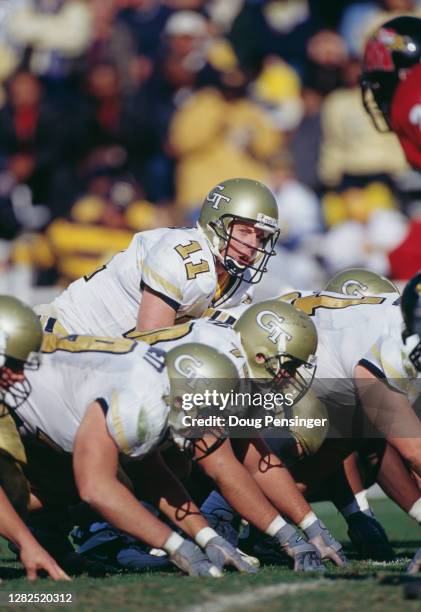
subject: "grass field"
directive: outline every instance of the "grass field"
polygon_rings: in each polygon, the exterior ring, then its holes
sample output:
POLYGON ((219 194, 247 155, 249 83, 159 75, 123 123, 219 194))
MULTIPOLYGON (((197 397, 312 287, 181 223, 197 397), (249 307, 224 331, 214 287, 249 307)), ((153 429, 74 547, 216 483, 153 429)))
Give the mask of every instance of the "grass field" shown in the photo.
MULTIPOLYGON (((60 610, 67 608, 72 610, 137 611, 227 612, 234 610, 257 612, 274 612, 280 610, 299 612, 306 610, 352 612, 350 611, 380 612, 421 609, 421 601, 411 601, 403 599, 403 585, 410 579, 404 575, 403 570, 416 549, 421 545, 421 533, 416 524, 387 500, 378 500, 373 503, 377 516, 384 525, 400 559, 392 564, 377 564, 353 560, 343 520, 329 504, 315 504, 315 508, 349 552, 350 566, 343 570, 337 570, 331 565, 323 578, 313 575, 297 574, 283 567, 266 566, 255 576, 241 576, 235 573, 226 574, 221 580, 184 577, 177 573, 130 574, 100 578, 78 577, 71 583, 56 583, 45 578, 30 586, 23 578, 19 565, 12 561, 4 545, 1 553, 0 574, 4 580, 0 588, 0 610, 11 609, 6 603, 8 592, 72 593, 74 605, 61 605, 60 610)), ((59 608, 53 604, 35 606, 37 610, 52 610, 59 608)), ((18 609, 35 609, 33 604, 18 609)))

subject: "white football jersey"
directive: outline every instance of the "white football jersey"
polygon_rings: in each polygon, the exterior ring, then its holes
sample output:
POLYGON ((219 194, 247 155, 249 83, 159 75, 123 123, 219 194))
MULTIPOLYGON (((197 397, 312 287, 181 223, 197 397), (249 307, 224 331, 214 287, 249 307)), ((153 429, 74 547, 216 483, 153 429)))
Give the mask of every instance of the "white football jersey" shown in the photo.
MULTIPOLYGON (((176 322, 199 317, 210 304, 232 306, 244 300, 250 300, 251 285, 229 275, 225 287, 219 287, 215 266, 215 261, 207 240, 198 228, 162 228, 135 234, 127 250, 118 253, 106 264, 94 272, 74 282, 51 303, 51 321, 47 321, 45 331, 52 331, 55 315, 67 333, 89 334, 113 337, 123 335, 135 329, 144 285, 157 293, 177 311, 176 322)), ((36 312, 43 315, 48 314, 48 308, 42 307, 36 312)))
POLYGON ((23 435, 29 433, 58 450, 72 452, 76 433, 88 407, 93 401, 99 401, 104 411, 107 427, 120 452, 130 457, 142 457, 159 444, 167 429, 168 405, 164 398, 169 396, 169 383, 164 364, 164 353, 143 343, 124 339, 99 338, 84 336, 73 336, 59 338, 52 334, 45 334, 42 349, 42 361, 39 370, 25 372, 33 390, 27 399, 16 411, 17 416, 22 422, 20 430, 23 435))
POLYGON ((145 332, 132 332, 129 336, 147 343, 152 346, 160 348, 166 351, 185 343, 195 342, 211 346, 230 358, 237 369, 240 378, 246 378, 248 374, 247 362, 245 354, 242 347, 239 333, 235 332, 230 326, 222 323, 209 321, 204 319, 200 319, 171 327, 145 332))
MULTIPOLYGON (((316 377, 313 387, 319 399, 326 401, 334 396, 335 402, 345 406, 355 406, 356 397, 353 379, 355 366, 360 362, 374 372, 377 367, 377 375, 390 381, 390 385, 408 394, 411 387, 410 380, 415 374, 402 350, 403 344, 401 339, 402 321, 398 294, 383 294, 378 296, 352 297, 330 292, 293 291, 282 296, 283 301, 289 302, 312 317, 318 332, 317 364, 316 377)), ((205 317, 233 325, 238 318, 249 306, 242 305, 235 308, 225 309, 209 309, 204 313, 205 317)))

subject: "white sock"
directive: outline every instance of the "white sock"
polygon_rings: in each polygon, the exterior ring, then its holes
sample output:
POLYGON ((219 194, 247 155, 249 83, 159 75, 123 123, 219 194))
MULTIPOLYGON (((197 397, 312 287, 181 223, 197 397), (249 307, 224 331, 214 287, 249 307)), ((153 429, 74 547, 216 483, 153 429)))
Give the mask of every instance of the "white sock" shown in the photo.
POLYGON ((285 520, 279 515, 277 515, 269 525, 265 531, 266 534, 272 537, 276 535, 280 529, 281 529, 287 524, 285 520))
POLYGON ((354 499, 350 503, 340 510, 341 514, 346 518, 357 512, 362 512, 370 516, 375 516, 371 509, 368 502, 367 498, 367 494, 366 490, 363 490, 354 495, 354 499))
POLYGON ((419 523, 421 523, 421 496, 413 505, 409 511, 408 514, 419 523))
POLYGON ((305 515, 305 516, 299 524, 300 529, 304 530, 311 526, 314 522, 318 520, 318 519, 314 512, 312 511, 305 515))

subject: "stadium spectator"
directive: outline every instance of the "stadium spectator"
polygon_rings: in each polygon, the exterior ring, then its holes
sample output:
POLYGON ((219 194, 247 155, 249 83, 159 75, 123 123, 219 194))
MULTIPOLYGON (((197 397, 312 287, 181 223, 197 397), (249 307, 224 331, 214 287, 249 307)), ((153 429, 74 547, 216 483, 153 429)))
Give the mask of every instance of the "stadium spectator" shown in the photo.
POLYGON ((175 113, 171 124, 169 141, 177 161, 176 178, 176 191, 177 203, 181 208, 194 214, 200 205, 204 192, 221 179, 237 176, 265 181, 268 176, 267 159, 279 150, 281 142, 281 136, 267 115, 257 104, 247 97, 247 76, 244 71, 237 69, 221 75, 220 88, 205 88, 192 95, 175 113))
POLYGON ((117 165, 113 158, 118 158, 118 166, 126 161, 126 154, 124 147, 125 114, 124 99, 121 92, 121 86, 116 68, 112 64, 104 63, 92 65, 85 78, 85 94, 80 97, 78 111, 71 120, 73 135, 72 147, 74 153, 89 170, 96 166, 117 165), (117 145, 121 147, 116 150, 117 145))
POLYGON ((235 19, 229 36, 241 64, 252 73, 256 73, 259 69, 264 58, 268 55, 277 54, 301 73, 305 70, 306 63, 306 44, 312 35, 316 33, 319 25, 318 20, 310 4, 307 0, 289 0, 285 2, 256 2, 252 0, 245 0, 244 5, 235 19))
POLYGON ((176 109, 197 90, 207 85, 218 83, 218 71, 213 68, 207 60, 205 40, 207 36, 207 21, 201 15, 187 11, 181 11, 171 16, 164 29, 162 41, 151 76, 129 99, 130 111, 128 140, 130 169, 141 184, 148 199, 154 202, 168 202, 174 198, 173 166, 173 153, 168 145, 169 126, 176 109))
POLYGON ((325 100, 322 107, 322 135, 319 170, 322 182, 329 187, 342 185, 353 186, 366 184, 382 175, 389 175, 406 171, 407 165, 396 137, 392 134, 385 136, 378 133, 372 124, 362 105, 358 79, 360 71, 359 59, 350 59, 344 69, 344 81, 345 87, 333 91, 325 100))
POLYGON ((287 151, 269 160, 269 165, 271 172, 268 180, 268 184, 275 196, 278 205, 279 223, 283 229, 281 241, 284 246, 292 250, 297 250, 307 237, 321 232, 322 228, 320 204, 318 199, 312 191, 298 181, 293 171, 293 158, 287 151))
POLYGON ((320 110, 322 103, 322 95, 312 86, 308 84, 303 87, 301 95, 303 106, 303 116, 299 124, 291 134, 289 144, 294 161, 294 165, 295 173, 298 179, 314 191, 318 192, 320 188, 320 182, 318 174, 318 162, 320 154, 321 130, 321 121, 320 110))
POLYGON ((347 55, 344 43, 341 37, 333 31, 329 30, 321 30, 309 40, 306 51, 307 62, 304 77, 304 82, 311 82, 315 89, 325 96, 336 88, 342 86, 342 72, 347 60, 347 55))
POLYGON ((50 93, 56 95, 62 100, 71 95, 75 83, 74 78, 80 71, 82 58, 90 43, 92 26, 91 11, 87 0, 31 0, 18 6, 16 10, 11 13, 8 20, 8 33, 11 39, 22 55, 25 54, 30 71, 42 78, 50 93))
POLYGON ((62 142, 62 134, 59 116, 48 101, 43 96, 43 89, 36 77, 29 72, 23 71, 15 74, 7 84, 7 100, 5 105, 0 111, 0 159, 3 187, 7 182, 9 194, 16 184, 23 183, 29 186, 32 192, 32 198, 35 203, 46 203, 53 206, 51 194, 52 177, 60 159, 62 142))
POLYGON ((143 199, 138 186, 129 177, 122 175, 114 176, 108 172, 96 172, 87 185, 86 193, 75 202, 71 209, 69 217, 57 218, 50 223, 43 234, 36 234, 32 240, 25 239, 17 242, 11 255, 13 262, 22 264, 31 262, 36 272, 37 281, 39 285, 58 284, 63 287, 82 276, 89 275, 105 263, 117 252, 125 249, 129 244, 134 232, 171 224, 173 220, 164 209, 157 214, 154 207, 143 199))

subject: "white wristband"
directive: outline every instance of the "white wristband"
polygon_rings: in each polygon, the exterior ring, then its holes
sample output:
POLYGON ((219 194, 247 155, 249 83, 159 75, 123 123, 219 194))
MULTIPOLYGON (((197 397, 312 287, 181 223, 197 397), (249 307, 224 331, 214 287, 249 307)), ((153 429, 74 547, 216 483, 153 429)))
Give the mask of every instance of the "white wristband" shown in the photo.
POLYGON ((314 512, 311 511, 306 515, 305 516, 299 524, 298 526, 303 530, 307 529, 309 527, 315 522, 318 520, 318 519, 314 512))
POLYGON ((206 528, 203 528, 197 533, 195 537, 195 541, 202 549, 205 548, 209 541, 214 538, 218 536, 217 532, 213 530, 213 529, 209 527, 204 527, 206 528))
POLYGON ((287 524, 285 520, 279 515, 278 514, 269 525, 265 531, 266 534, 272 537, 276 535, 280 529, 281 529, 287 524))
POLYGON ((184 538, 179 535, 178 533, 174 532, 172 532, 168 539, 167 539, 162 547, 169 555, 172 555, 181 545, 184 541, 184 538))
POLYGON ((421 496, 413 505, 410 509, 408 513, 409 515, 419 523, 421 523, 421 496))

